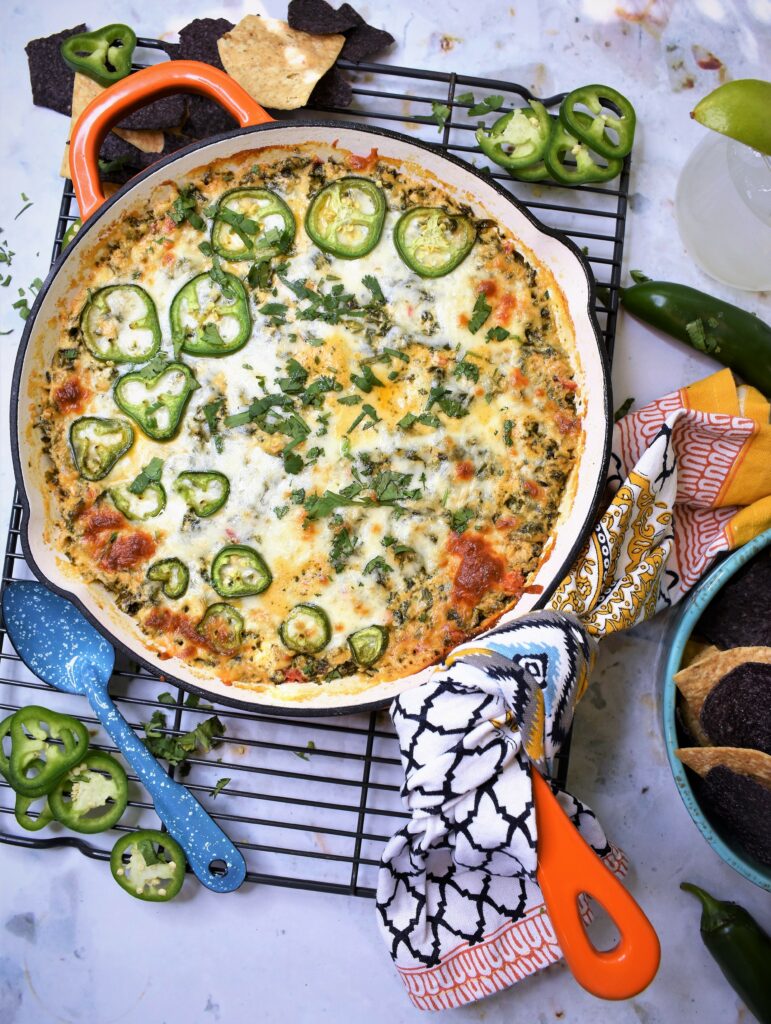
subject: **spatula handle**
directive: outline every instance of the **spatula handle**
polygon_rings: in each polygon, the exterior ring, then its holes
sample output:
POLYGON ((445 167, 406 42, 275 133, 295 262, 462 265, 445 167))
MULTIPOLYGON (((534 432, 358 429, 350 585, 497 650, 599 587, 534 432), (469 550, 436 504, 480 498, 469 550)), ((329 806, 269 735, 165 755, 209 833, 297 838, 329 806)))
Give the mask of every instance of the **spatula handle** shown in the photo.
POLYGON ((631 895, 588 845, 563 810, 547 783, 535 768, 531 767, 538 833, 538 860, 537 877, 559 945, 576 980, 591 993, 604 999, 624 999, 633 997, 645 988, 655 976, 660 961, 660 946, 655 930, 631 895), (604 906, 620 933, 619 943, 609 951, 598 951, 590 941, 579 910, 578 899, 583 892, 604 906))
POLYGON ((142 782, 153 800, 156 811, 171 835, 183 848, 192 869, 201 883, 208 888, 219 893, 233 891, 244 882, 246 870, 244 858, 233 843, 186 788, 169 778, 144 744, 137 737, 102 686, 93 681, 88 688, 88 699, 99 720, 142 782), (216 861, 218 868, 217 873, 211 870, 216 861))

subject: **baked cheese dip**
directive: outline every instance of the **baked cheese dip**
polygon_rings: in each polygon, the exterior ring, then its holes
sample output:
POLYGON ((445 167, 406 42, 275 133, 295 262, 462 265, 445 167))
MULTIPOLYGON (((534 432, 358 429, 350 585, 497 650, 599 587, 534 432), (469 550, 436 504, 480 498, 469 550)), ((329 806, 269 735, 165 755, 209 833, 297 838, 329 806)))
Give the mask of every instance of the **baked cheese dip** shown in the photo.
POLYGON ((530 584, 571 496, 583 438, 573 328, 552 273, 494 220, 482 219, 437 180, 414 166, 315 145, 255 150, 203 167, 180 183, 166 183, 97 242, 60 312, 58 352, 41 380, 38 428, 51 463, 47 475, 52 507, 50 535, 78 578, 108 594, 121 612, 137 621, 147 647, 162 657, 179 656, 195 674, 301 701, 321 692, 354 693, 425 668, 515 603, 530 584))

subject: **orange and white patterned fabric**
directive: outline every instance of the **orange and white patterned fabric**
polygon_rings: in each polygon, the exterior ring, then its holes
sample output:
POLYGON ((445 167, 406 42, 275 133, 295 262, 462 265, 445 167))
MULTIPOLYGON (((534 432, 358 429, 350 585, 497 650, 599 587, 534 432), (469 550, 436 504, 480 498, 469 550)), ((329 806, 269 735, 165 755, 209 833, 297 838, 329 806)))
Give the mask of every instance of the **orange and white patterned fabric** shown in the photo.
MULTIPOLYGON (((531 760, 548 776, 571 725, 574 707, 587 688, 598 639, 637 623, 676 603, 701 577, 719 553, 740 545, 771 526, 771 431, 768 401, 753 388, 737 388, 728 369, 632 412, 615 425, 608 489, 611 499, 574 566, 543 610, 504 618, 495 628, 454 650, 421 687, 403 694, 391 707, 406 776, 402 794, 411 818, 384 849, 377 893, 378 919, 382 934, 414 1005, 424 1009, 443 1009, 466 1004, 503 989, 562 958, 536 878, 537 836, 529 766, 531 760)), ((607 838, 591 810, 565 791, 557 797, 587 842, 619 877, 627 872, 626 858, 607 838)))

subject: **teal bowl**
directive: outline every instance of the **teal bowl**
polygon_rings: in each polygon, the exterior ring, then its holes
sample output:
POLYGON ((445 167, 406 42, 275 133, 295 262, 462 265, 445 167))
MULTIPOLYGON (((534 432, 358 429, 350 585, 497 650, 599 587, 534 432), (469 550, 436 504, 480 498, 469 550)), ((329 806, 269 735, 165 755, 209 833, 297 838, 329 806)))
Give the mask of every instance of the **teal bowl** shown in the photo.
POLYGON ((771 870, 742 849, 720 825, 712 820, 699 804, 684 767, 675 754, 675 750, 682 745, 678 737, 678 725, 676 711, 678 693, 673 677, 680 667, 685 646, 696 624, 709 603, 733 575, 764 548, 771 546, 771 528, 721 561, 688 596, 666 639, 668 652, 664 667, 663 686, 663 728, 667 755, 678 791, 693 821, 709 844, 722 859, 747 880, 771 892, 771 870))

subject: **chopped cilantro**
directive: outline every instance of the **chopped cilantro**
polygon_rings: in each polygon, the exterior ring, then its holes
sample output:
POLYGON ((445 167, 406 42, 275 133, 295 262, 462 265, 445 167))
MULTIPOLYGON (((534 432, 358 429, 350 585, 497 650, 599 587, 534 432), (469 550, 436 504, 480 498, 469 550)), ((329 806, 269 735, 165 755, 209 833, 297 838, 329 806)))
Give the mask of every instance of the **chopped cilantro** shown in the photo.
POLYGON ((501 341, 505 340, 510 336, 510 332, 504 328, 499 326, 494 326, 487 331, 486 336, 486 341, 501 341))
POLYGON ((209 241, 202 241, 198 246, 199 249, 204 256, 211 256, 213 253, 213 249, 209 241))
POLYGON ((273 511, 277 518, 281 519, 288 513, 289 509, 289 505, 284 505, 282 506, 277 506, 273 507, 273 511))
POLYGON ((334 535, 330 553, 330 562, 336 573, 340 573, 343 569, 347 561, 353 553, 359 542, 359 538, 350 534, 348 530, 344 527, 334 535))
POLYGON ((219 793, 232 781, 230 777, 221 777, 217 782, 214 787, 209 793, 212 798, 216 798, 219 793))
POLYGON ((294 751, 295 755, 300 758, 307 761, 309 758, 309 756, 317 749, 313 740, 309 740, 306 747, 306 751, 294 751))
POLYGON ((377 304, 385 304, 386 300, 378 281, 373 275, 364 275, 362 282, 372 295, 372 301, 377 304))
POLYGON ((504 100, 503 96, 495 94, 487 97, 478 103, 472 106, 467 112, 467 117, 474 117, 483 116, 489 112, 499 109, 503 104, 504 100))
POLYGON ((387 575, 393 572, 393 568, 382 556, 378 555, 371 559, 364 567, 363 571, 364 575, 375 574, 377 580, 381 584, 385 582, 387 575))
POLYGON ((169 211, 170 218, 178 225, 186 221, 197 230, 204 230, 206 226, 204 221, 197 210, 197 202, 192 185, 180 190, 179 194, 169 211))
POLYGON ((373 426, 381 420, 373 406, 367 403, 363 403, 362 410, 347 430, 345 434, 350 434, 365 418, 369 418, 370 423, 366 424, 364 429, 373 426))
POLYGON ((476 300, 468 327, 469 332, 474 334, 482 327, 489 317, 492 311, 491 307, 487 302, 485 294, 481 291, 476 300))
POLYGON ((289 308, 284 304, 275 302, 273 303, 266 303, 259 308, 259 312, 270 319, 269 321, 271 326, 283 326, 286 322, 285 316, 289 308))
POLYGON ((694 348, 706 354, 717 355, 720 351, 720 347, 717 340, 708 336, 705 330, 703 321, 699 318, 686 324, 685 328, 689 339, 694 348))
POLYGON ((206 753, 220 744, 225 728, 222 722, 217 716, 213 716, 197 724, 194 729, 180 735, 166 735, 166 716, 157 709, 143 726, 145 733, 145 744, 154 756, 164 758, 170 765, 179 766, 181 776, 189 772, 188 758, 192 755, 198 755, 206 753))
POLYGON ((134 494, 142 494, 151 482, 158 482, 161 478, 164 460, 154 456, 150 461, 128 486, 128 490, 134 494))
POLYGON ((301 393, 305 387, 309 375, 307 370, 294 358, 290 358, 286 367, 286 376, 277 379, 278 386, 284 394, 293 395, 301 393))
POLYGON ((408 545, 399 542, 392 536, 388 535, 383 538, 381 542, 384 547, 390 548, 393 554, 397 556, 415 553, 415 549, 408 545))
POLYGON ((469 362, 465 356, 462 360, 457 363, 452 375, 458 379, 465 378, 477 383, 479 379, 479 368, 476 364, 469 362))
POLYGON ((507 447, 511 447, 513 443, 512 431, 515 423, 509 419, 504 419, 504 442, 507 447))
POLYGON ((465 104, 475 104, 475 98, 473 92, 468 91, 458 95, 454 98, 456 103, 465 104))
POLYGON ((462 509, 450 512, 450 525, 452 530, 459 534, 463 533, 472 519, 474 515, 473 511, 466 506, 462 509))
POLYGON ((315 379, 304 391, 302 397, 302 406, 312 406, 316 408, 321 408, 324 403, 324 394, 332 392, 337 392, 342 390, 342 386, 333 376, 323 375, 315 379))
POLYGON ((426 406, 426 412, 430 411, 434 404, 438 405, 442 412, 452 418, 462 418, 468 415, 469 411, 465 404, 465 396, 460 398, 454 397, 450 391, 442 385, 435 385, 430 390, 426 406))
POLYGON ((431 104, 432 111, 431 116, 424 116, 419 118, 419 120, 429 122, 433 121, 438 126, 438 130, 442 131, 451 113, 449 106, 434 100, 431 104))
POLYGON ((337 399, 337 402, 342 405, 355 405, 360 404, 363 400, 361 396, 355 394, 353 395, 343 396, 337 399))
POLYGON ((408 412, 397 422, 397 426, 406 430, 413 426, 415 423, 436 428, 441 426, 441 422, 436 415, 429 413, 416 414, 408 412))
POLYGON ((273 269, 271 263, 264 259, 263 261, 255 262, 251 267, 247 275, 247 282, 251 288, 255 288, 266 289, 270 287, 273 274, 273 269))
POLYGON ((221 397, 210 402, 203 406, 203 413, 217 452, 221 453, 223 451, 224 443, 219 431, 218 417, 220 412, 224 405, 224 399, 221 397))
POLYGON ((374 373, 368 363, 360 363, 361 374, 351 374, 350 377, 352 383, 361 390, 366 393, 370 393, 374 387, 384 387, 383 383, 374 373))

